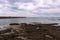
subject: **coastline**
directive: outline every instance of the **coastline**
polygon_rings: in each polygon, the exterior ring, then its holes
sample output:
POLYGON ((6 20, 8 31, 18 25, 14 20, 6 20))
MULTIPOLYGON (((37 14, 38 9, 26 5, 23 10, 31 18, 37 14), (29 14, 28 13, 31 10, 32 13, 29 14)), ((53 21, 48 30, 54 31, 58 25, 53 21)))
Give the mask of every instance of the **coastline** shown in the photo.
MULTIPOLYGON (((36 38, 36 40, 38 40, 39 39, 40 40, 40 38, 42 38, 42 40, 44 39, 51 39, 51 40, 55 40, 55 39, 58 40, 59 39, 60 40, 60 32, 59 31, 60 30, 60 26, 58 27, 53 25, 57 25, 56 23, 52 23, 52 24, 41 24, 41 23, 36 23, 35 21, 34 23, 31 24, 27 24, 27 23, 11 23, 9 24, 9 28, 6 29, 6 30, 3 31, 0 31, 3 35, 8 35, 8 38, 10 38, 10 36, 12 36, 11 34, 15 34, 13 36, 16 36, 19 35, 20 37, 18 38, 23 39, 21 38, 21 35, 27 37, 29 36, 33 38, 30 38, 31 40, 33 39, 33 40, 35 40, 34 38, 36 38), (12 32, 8 30, 12 30, 12 32), (16 35, 16 33, 18 34, 16 35), (43 36, 43 38, 41 36, 43 36), (37 36, 38 38, 36 38, 37 36), (41 30, 39 31, 39 30, 41 30), (25 32, 25 31, 27 31, 25 32), (42 33, 40 34, 40 33, 42 33), (28 36, 27 35, 28 34, 28 36), (37 35, 37 34, 39 34, 37 35), (35 23, 35 24, 34 24, 35 23), (38 31, 37 31, 38 30, 38 31), (7 32, 7 33, 6 32, 7 32), (9 35, 10 35, 10 36, 9 35), (31 35, 31 36, 30 35, 31 35), (33 37, 32 36, 33 36, 33 37)), ((1 34, 0 34, 1 35, 1 34)), ((24 38, 24 37, 23 37, 24 38)))
POLYGON ((27 18, 25 17, 0 17, 0 19, 4 19, 11 18, 27 18))

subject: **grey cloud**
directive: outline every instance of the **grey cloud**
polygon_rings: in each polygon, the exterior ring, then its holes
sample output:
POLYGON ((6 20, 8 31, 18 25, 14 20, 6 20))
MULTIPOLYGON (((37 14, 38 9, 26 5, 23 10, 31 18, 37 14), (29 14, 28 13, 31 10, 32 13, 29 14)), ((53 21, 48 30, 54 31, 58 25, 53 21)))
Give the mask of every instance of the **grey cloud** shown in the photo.
POLYGON ((10 4, 14 4, 16 2, 25 2, 23 3, 33 2, 33 0, 7 0, 10 4))
POLYGON ((6 0, 11 4, 12 4, 19 1, 20 0, 6 0))
POLYGON ((15 11, 13 12, 20 11, 28 11, 24 9, 19 9, 16 7, 9 7, 11 11, 15 11))

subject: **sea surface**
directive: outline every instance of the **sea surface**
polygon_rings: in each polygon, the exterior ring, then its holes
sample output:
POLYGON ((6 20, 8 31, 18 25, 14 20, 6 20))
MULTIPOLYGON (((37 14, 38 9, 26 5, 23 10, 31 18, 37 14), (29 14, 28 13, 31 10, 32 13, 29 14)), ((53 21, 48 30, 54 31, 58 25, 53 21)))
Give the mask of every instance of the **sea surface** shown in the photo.
POLYGON ((60 17, 29 17, 27 18, 16 18, 4 19, 0 19, 0 25, 9 25, 11 23, 25 23, 34 22, 47 23, 59 23, 60 25, 60 17))

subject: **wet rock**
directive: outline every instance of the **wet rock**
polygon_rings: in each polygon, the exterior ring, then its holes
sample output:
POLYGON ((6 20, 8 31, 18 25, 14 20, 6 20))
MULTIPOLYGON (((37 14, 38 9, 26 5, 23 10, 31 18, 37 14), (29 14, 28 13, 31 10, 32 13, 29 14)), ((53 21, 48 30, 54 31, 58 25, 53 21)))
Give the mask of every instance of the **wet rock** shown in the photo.
POLYGON ((18 23, 11 23, 8 25, 21 25, 18 23))

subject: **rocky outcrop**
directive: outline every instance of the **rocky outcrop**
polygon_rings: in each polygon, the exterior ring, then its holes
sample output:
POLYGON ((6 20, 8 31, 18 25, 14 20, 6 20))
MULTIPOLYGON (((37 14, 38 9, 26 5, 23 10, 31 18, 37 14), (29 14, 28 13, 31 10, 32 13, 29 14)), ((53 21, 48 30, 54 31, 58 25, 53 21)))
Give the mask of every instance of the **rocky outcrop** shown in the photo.
POLYGON ((12 23, 12 24, 10 24, 9 29, 6 29, 6 30, 0 31, 0 34, 1 35, 0 38, 1 40, 60 40, 60 38, 53 34, 54 33, 56 34, 56 32, 53 32, 53 31, 57 31, 53 29, 53 27, 50 27, 50 24, 27 24, 27 23, 12 23), (53 29, 53 30, 52 29, 53 29))
POLYGON ((11 25, 21 25, 18 23, 10 23, 12 24, 8 24, 11 25))

